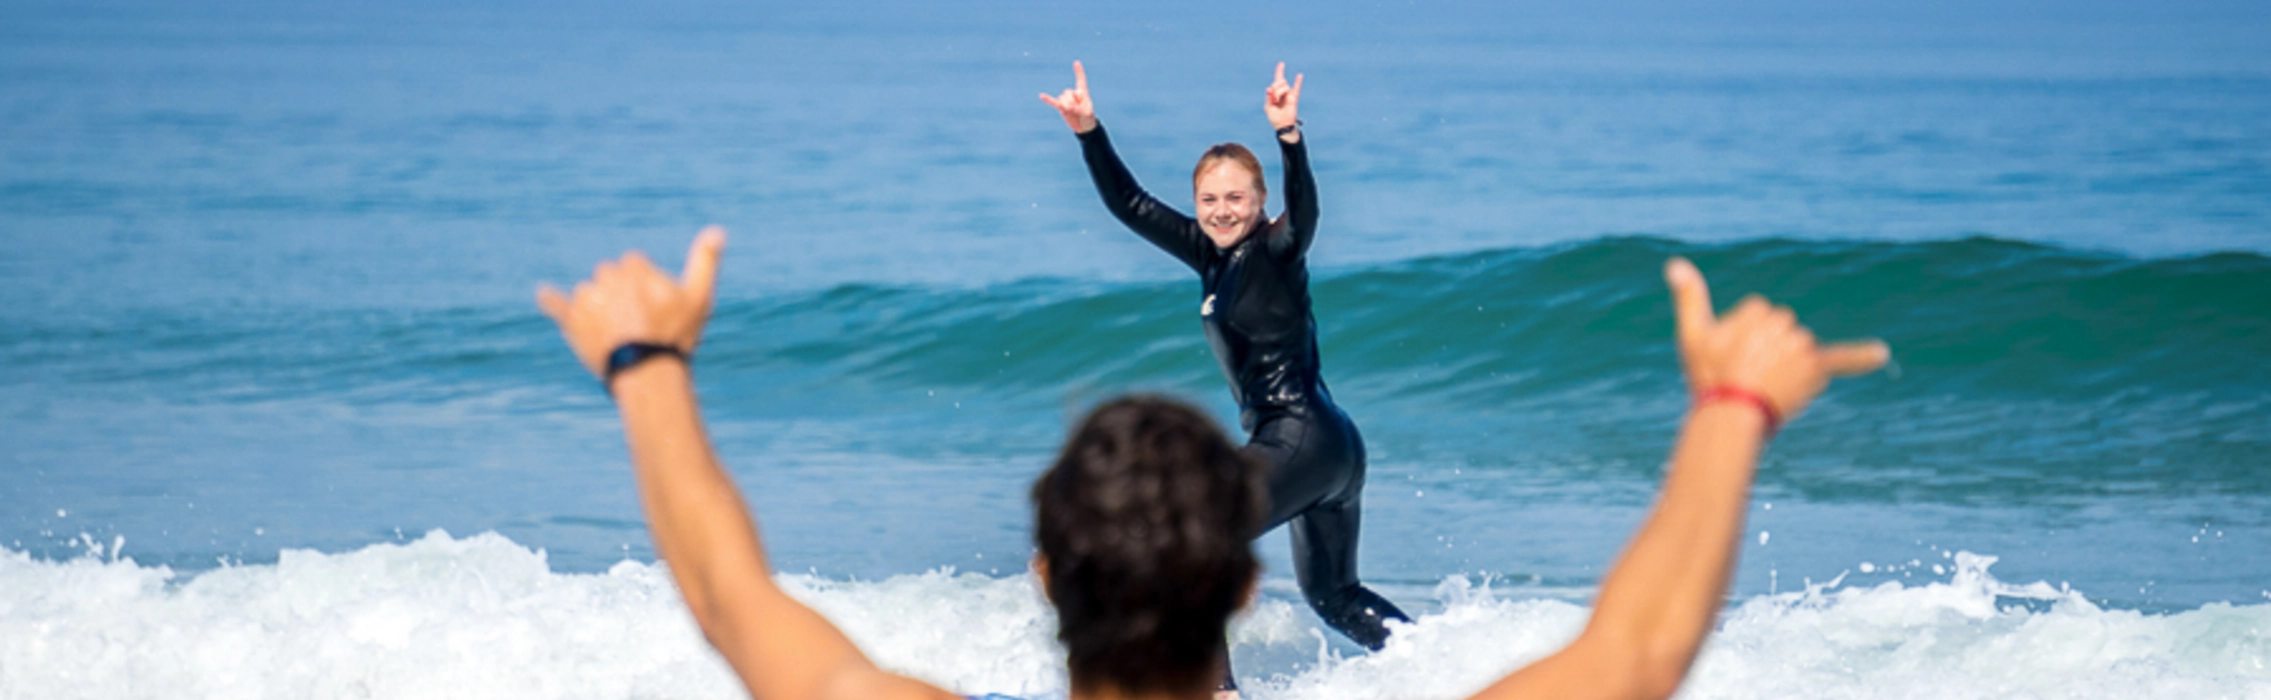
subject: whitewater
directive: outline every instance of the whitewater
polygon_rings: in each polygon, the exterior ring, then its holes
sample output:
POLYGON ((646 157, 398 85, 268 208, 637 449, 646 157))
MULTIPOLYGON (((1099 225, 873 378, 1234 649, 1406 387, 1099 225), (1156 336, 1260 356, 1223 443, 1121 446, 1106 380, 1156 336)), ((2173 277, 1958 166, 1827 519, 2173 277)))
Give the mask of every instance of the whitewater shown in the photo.
MULTIPOLYGON (((65 562, 37 561, 13 550, 0 556, 0 640, 0 698, 733 698, 743 694, 729 670, 701 640, 661 565, 626 560, 598 573, 555 573, 543 554, 491 533, 459 538, 440 532, 338 554, 285 549, 274 564, 227 566, 192 575, 137 564, 110 544, 85 539, 86 555, 65 562)), ((2042 582, 2010 583, 1991 575, 1992 556, 1955 551, 1944 561, 1917 564, 1931 575, 1865 587, 1826 582, 1731 602, 1681 698, 1852 698, 2271 697, 2271 603, 2218 604, 2162 615, 2099 608, 2078 592, 2042 582)), ((1590 612, 1567 591, 1545 593, 1456 575, 1435 585, 1430 608, 1374 655, 1346 655, 1334 650, 1288 586, 1277 585, 1234 622, 1232 637, 1250 697, 1265 700, 1458 698, 1568 642, 1590 612)), ((1029 575, 994 576, 939 570, 866 582, 782 573, 782 586, 838 625, 880 665, 967 694, 1062 698, 1065 679, 1052 616, 1029 575)))

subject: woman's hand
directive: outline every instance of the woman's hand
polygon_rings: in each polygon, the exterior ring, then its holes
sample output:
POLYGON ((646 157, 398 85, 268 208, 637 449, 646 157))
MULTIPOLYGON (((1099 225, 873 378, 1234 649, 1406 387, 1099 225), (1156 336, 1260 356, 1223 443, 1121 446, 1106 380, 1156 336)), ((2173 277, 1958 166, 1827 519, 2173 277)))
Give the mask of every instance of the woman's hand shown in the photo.
POLYGON ((1675 257, 1666 264, 1665 275, 1674 300, 1681 358, 1692 389, 1695 393, 1725 386, 1754 393, 1772 403, 1784 422, 1794 419, 1834 376, 1858 375, 1875 370, 1889 360, 1889 349, 1880 340, 1818 346, 1811 331, 1797 322, 1790 308, 1774 305, 1755 295, 1746 298, 1723 317, 1715 317, 1704 277, 1687 259, 1675 257))
POLYGON ((1074 61, 1073 66, 1076 78, 1075 86, 1055 96, 1044 93, 1040 93, 1040 99, 1057 110, 1070 128, 1077 133, 1086 133, 1096 128, 1097 122, 1089 93, 1084 68, 1080 61, 1074 61))
POLYGON ((599 263, 591 279, 575 286, 571 296, 547 284, 539 289, 537 297, 539 308, 556 322, 575 356, 596 375, 603 374, 608 353, 625 343, 640 342, 674 346, 691 357, 712 309, 716 271, 725 240, 724 230, 715 226, 704 229, 693 243, 680 279, 674 279, 638 251, 628 253, 618 260, 599 263))
MULTIPOLYGON (((1298 109, 1303 75, 1297 74, 1290 85, 1285 78, 1285 63, 1277 63, 1275 79, 1266 91, 1265 102, 1265 113, 1273 127, 1281 131, 1298 124, 1298 109)), ((1298 141, 1300 136, 1296 133, 1280 136, 1289 143, 1298 141)))

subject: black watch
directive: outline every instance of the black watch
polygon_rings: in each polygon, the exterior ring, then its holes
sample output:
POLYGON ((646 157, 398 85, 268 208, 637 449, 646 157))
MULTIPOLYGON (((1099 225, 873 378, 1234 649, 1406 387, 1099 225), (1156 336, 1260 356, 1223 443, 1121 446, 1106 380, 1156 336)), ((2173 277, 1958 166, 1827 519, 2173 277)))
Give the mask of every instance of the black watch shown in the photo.
POLYGON ((638 342, 631 342, 620 345, 608 353, 602 375, 602 383, 612 393, 612 380, 622 372, 656 357, 673 357, 685 363, 688 359, 687 354, 676 346, 672 345, 638 342))

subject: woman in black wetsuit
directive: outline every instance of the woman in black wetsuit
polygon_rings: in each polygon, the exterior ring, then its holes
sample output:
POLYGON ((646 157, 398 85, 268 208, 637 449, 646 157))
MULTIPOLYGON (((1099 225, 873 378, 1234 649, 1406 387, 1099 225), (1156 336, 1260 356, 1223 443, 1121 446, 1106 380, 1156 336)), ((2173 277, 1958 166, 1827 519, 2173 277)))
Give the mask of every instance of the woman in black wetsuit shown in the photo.
POLYGON ((1265 111, 1278 136, 1285 169, 1285 215, 1271 221, 1263 213, 1267 193, 1260 165, 1251 152, 1236 144, 1216 145, 1202 156, 1193 174, 1197 219, 1176 211, 1143 190, 1116 154, 1094 114, 1083 66, 1075 61, 1076 87, 1057 96, 1041 95, 1078 135, 1090 173, 1109 210, 1133 231, 1196 270, 1202 282, 1201 322, 1241 411, 1241 424, 1251 437, 1244 451, 1269 467, 1271 509, 1263 531, 1290 523, 1296 577, 1306 600, 1326 623, 1367 648, 1378 650, 1387 638, 1384 620, 1409 620, 1397 607, 1358 582, 1356 557, 1366 449, 1353 422, 1333 403, 1322 377, 1305 262, 1318 217, 1316 191, 1297 114, 1301 76, 1288 85, 1281 62, 1266 97, 1265 111))

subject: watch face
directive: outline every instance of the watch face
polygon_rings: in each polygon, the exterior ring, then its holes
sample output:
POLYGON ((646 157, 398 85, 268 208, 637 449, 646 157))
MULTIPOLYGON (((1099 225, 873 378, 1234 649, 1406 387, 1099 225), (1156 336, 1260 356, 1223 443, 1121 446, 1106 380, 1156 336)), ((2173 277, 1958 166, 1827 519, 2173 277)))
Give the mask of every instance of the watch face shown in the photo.
POLYGON ((673 346, 647 343, 627 343, 612 350, 607 357, 604 377, 611 378, 618 373, 653 357, 660 355, 685 358, 684 352, 673 346))
POLYGON ((623 369, 636 362, 642 356, 637 346, 627 344, 616 348, 610 354, 607 361, 608 372, 612 374, 623 369))

